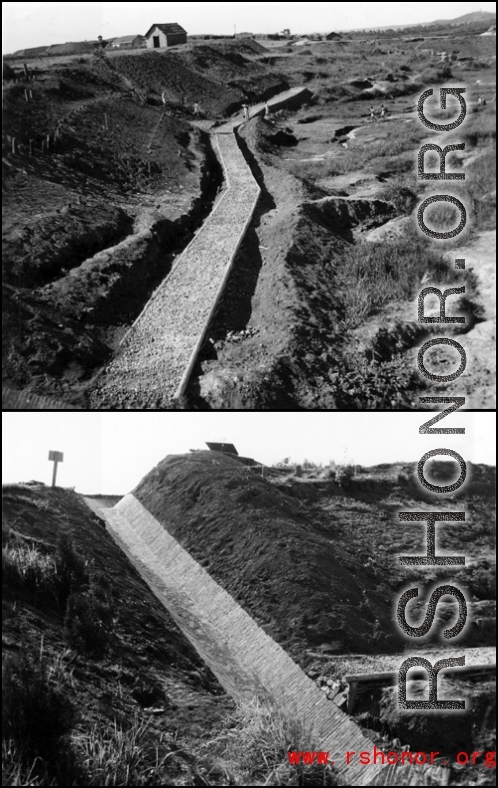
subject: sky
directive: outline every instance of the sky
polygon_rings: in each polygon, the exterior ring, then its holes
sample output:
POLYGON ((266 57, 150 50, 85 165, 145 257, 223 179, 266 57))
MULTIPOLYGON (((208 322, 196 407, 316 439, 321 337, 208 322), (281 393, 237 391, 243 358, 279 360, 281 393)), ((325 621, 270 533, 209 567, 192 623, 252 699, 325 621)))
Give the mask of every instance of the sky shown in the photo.
POLYGON ((292 33, 325 32, 389 25, 406 25, 457 17, 475 11, 495 11, 495 3, 449 2, 406 2, 402 3, 384 2, 325 2, 252 3, 246 2, 183 2, 172 4, 157 3, 73 2, 65 4, 50 2, 3 2, 2 6, 3 14, 3 52, 10 53, 18 49, 74 41, 95 40, 100 34, 105 38, 146 32, 153 23, 177 22, 191 34, 209 34, 231 35, 234 31, 267 33, 289 28, 292 33))
POLYGON ((491 412, 458 411, 445 418, 438 426, 465 427, 466 435, 420 435, 418 429, 430 417, 430 413, 403 412, 377 413, 372 411, 352 413, 333 411, 301 413, 240 413, 216 412, 212 413, 152 412, 141 413, 15 412, 2 414, 3 483, 35 480, 51 484, 53 463, 48 460, 49 450, 62 451, 65 459, 58 467, 57 483, 82 493, 115 495, 129 493, 147 473, 168 454, 188 453, 190 449, 206 449, 204 441, 233 442, 241 455, 252 457, 266 464, 272 464, 288 457, 295 462, 310 461, 326 463, 332 460, 340 464, 347 462, 368 466, 385 462, 416 462, 430 449, 448 448, 460 453, 465 461, 495 465, 495 414, 491 412))

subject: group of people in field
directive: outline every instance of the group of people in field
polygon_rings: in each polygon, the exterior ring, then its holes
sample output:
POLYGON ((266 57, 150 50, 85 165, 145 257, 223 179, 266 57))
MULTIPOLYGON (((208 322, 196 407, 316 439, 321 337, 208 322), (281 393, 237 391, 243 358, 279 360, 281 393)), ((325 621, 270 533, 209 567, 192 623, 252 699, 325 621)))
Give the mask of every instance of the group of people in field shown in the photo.
MULTIPOLYGON (((192 112, 195 119, 199 118, 203 115, 203 111, 201 108, 200 102, 196 101, 193 103, 192 112)), ((251 108, 248 104, 244 103, 242 107, 243 118, 244 122, 249 121, 251 114, 251 108)), ((270 116, 270 109, 267 101, 265 101, 264 115, 266 119, 270 116)), ((168 102, 167 103, 166 91, 163 91, 161 95, 161 99, 165 109, 168 102)), ((185 96, 182 94, 181 104, 185 106, 185 96)))
MULTIPOLYGON (((251 107, 245 103, 242 106, 243 119, 245 123, 250 119, 251 113, 251 107)), ((264 117, 267 118, 270 116, 270 109, 267 101, 265 101, 264 108, 264 117)))
MULTIPOLYGON (((195 100, 192 110, 194 118, 198 118, 202 116, 203 111, 199 102, 195 100)), ((247 104, 244 103, 242 106, 242 110, 244 122, 248 121, 250 119, 251 111, 251 107, 247 104)), ((269 102, 265 102, 265 110, 264 115, 266 119, 270 116, 270 109, 268 103, 269 102)), ((163 91, 161 98, 163 104, 166 108, 167 101, 165 92, 163 91)), ((182 99, 182 105, 186 102, 182 99)))
MULTIPOLYGON (((381 106, 379 112, 379 117, 381 120, 385 120, 387 110, 383 103, 381 106)), ((373 104, 370 108, 370 121, 376 121, 377 117, 373 104)))

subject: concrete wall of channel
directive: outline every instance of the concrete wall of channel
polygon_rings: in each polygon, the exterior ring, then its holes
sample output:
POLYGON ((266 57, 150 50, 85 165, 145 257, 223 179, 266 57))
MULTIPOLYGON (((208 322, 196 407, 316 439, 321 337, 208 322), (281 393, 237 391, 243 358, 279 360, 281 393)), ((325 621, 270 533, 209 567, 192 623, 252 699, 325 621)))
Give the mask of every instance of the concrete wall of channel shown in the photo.
POLYGON ((80 408, 49 397, 38 395, 28 392, 17 391, 4 386, 2 388, 2 407, 6 410, 82 410, 80 408))
MULTIPOLYGON (((367 785, 380 776, 382 765, 361 766, 356 758, 346 766, 346 751, 370 751, 373 745, 356 724, 331 701, 327 700, 324 694, 291 658, 242 608, 144 507, 133 495, 128 494, 112 508, 102 510, 109 531, 204 660, 210 667, 228 693, 237 699, 248 699, 258 695, 289 716, 302 719, 314 730, 313 746, 330 753, 330 758, 350 785, 367 785)), ((396 780, 400 779, 401 769, 397 769, 396 780)))

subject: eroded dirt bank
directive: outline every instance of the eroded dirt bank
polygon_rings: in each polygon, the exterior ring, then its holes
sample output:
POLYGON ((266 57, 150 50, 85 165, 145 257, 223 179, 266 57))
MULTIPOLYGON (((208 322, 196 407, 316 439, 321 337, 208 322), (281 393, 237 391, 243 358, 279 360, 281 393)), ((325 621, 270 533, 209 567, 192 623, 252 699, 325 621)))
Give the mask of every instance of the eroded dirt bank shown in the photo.
POLYGON ((213 118, 251 95, 273 95, 287 83, 264 65, 252 64, 239 54, 234 61, 229 46, 171 53, 136 53, 118 58, 71 58, 30 66, 34 80, 6 84, 3 148, 4 200, 3 233, 4 308, 3 383, 12 388, 55 396, 79 406, 87 404, 84 392, 91 378, 112 356, 121 337, 168 272, 175 258, 210 212, 224 177, 206 132, 191 125, 193 93, 203 91, 203 111, 213 118), (229 73, 233 79, 230 88, 219 89, 229 73), (33 91, 26 102, 24 89, 33 91))
MULTIPOLYGON (((455 41, 456 63, 442 66, 436 52, 402 38, 389 49, 374 47, 359 59, 364 44, 352 41, 285 46, 269 58, 265 49, 251 40, 192 45, 168 53, 140 53, 51 64, 33 83, 33 101, 24 101, 24 87, 16 82, 6 90, 4 265, 5 289, 4 384, 93 407, 83 393, 116 352, 119 342, 180 251, 209 212, 222 181, 209 145, 208 135, 245 101, 261 101, 292 85, 306 85, 311 94, 304 108, 280 111, 244 124, 236 138, 263 193, 234 263, 228 285, 193 374, 185 406, 196 409, 395 409, 420 407, 419 395, 434 395, 447 389, 427 382, 416 369, 417 348, 439 328, 418 324, 416 296, 423 284, 450 287, 466 284, 466 293, 454 306, 468 318, 466 325, 445 327, 447 335, 466 334, 471 362, 456 394, 466 394, 474 407, 493 407, 493 368, 488 360, 494 344, 494 312, 487 294, 493 278, 489 260, 494 233, 494 104, 478 109, 474 91, 468 94, 469 117, 463 135, 467 149, 450 161, 453 168, 464 167, 469 178, 463 189, 472 224, 452 250, 464 246, 470 262, 463 274, 452 270, 450 242, 437 247, 417 232, 413 211, 429 187, 416 181, 416 152, 428 134, 417 118, 413 103, 424 87, 473 73, 490 99, 495 71, 488 40, 479 42, 483 54, 477 58, 472 32, 455 41), (194 119, 192 105, 202 97, 203 119, 194 119), (382 123, 378 113, 381 100, 388 106, 382 123), (373 101, 377 121, 369 119, 373 101)), ((426 354, 431 371, 444 374, 455 365, 454 351, 440 346, 426 354)), ((143 407, 124 390, 99 407, 143 407)), ((427 217, 442 229, 454 224, 453 215, 438 210, 427 217)), ((145 407, 167 407, 153 398, 145 407)))

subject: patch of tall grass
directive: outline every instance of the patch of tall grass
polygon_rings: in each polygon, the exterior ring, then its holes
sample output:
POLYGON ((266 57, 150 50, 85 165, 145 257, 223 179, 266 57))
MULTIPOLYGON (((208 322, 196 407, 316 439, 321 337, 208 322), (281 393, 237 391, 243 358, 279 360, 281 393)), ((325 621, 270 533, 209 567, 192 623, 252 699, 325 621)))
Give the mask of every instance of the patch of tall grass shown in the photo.
MULTIPOLYGON (((200 756, 204 755, 211 771, 222 775, 229 785, 342 785, 333 766, 311 765, 289 765, 288 755, 289 751, 319 751, 315 735, 309 725, 300 719, 283 715, 261 701, 255 700, 239 704, 235 712, 228 717, 223 731, 201 749, 200 756)), ((209 770, 206 776, 209 781, 209 770)))
POLYGON ((448 265, 441 255, 430 250, 424 240, 414 236, 396 241, 364 242, 349 246, 344 251, 337 273, 338 283, 345 309, 345 325, 349 328, 354 328, 364 323, 365 319, 379 312, 382 307, 390 301, 412 299, 425 273, 430 272, 432 282, 442 282, 448 274, 448 265))
POLYGON ((83 733, 78 733, 73 736, 72 743, 78 761, 87 776, 87 785, 102 786, 131 786, 181 784, 192 784, 185 782, 171 782, 172 772, 177 773, 182 771, 183 762, 178 758, 177 750, 164 751, 169 748, 157 741, 157 734, 151 730, 151 718, 144 721, 135 713, 130 726, 125 730, 115 723, 111 729, 99 723, 92 724, 89 730, 83 733))

